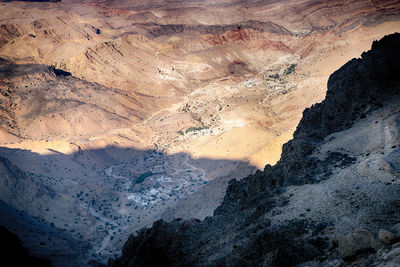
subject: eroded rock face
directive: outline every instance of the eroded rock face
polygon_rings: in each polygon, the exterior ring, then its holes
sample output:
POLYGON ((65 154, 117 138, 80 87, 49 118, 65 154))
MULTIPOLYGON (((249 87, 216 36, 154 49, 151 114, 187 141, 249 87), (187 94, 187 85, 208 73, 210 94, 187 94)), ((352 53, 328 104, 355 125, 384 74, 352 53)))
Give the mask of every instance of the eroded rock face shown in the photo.
POLYGON ((283 171, 281 180, 276 181, 279 184, 287 184, 301 182, 286 178, 305 171, 304 164, 297 165, 315 149, 316 145, 320 143, 325 137, 332 133, 344 130, 352 126, 354 122, 360 119, 365 118, 368 113, 382 106, 387 100, 400 93, 398 75, 400 72, 400 55, 397 51, 400 44, 399 33, 383 37, 382 40, 373 42, 371 51, 365 52, 357 59, 352 60, 330 76, 328 83, 328 89, 326 97, 324 101, 308 109, 303 112, 303 117, 298 126, 293 139, 283 146, 283 150, 282 157, 277 167, 283 171))
MULTIPOLYGON (((248 182, 233 182, 227 192, 225 202, 218 208, 217 212, 230 203, 229 199, 233 198, 240 202, 243 195, 253 195, 275 185, 303 184, 320 180, 324 173, 318 172, 318 165, 323 164, 310 156, 317 146, 324 138, 330 134, 350 128, 356 120, 366 117, 369 113, 383 106, 386 101, 400 93, 399 87, 400 83, 398 76, 400 72, 400 55, 397 51, 400 44, 400 34, 396 33, 385 37, 373 43, 371 51, 362 54, 362 58, 352 60, 330 76, 328 83, 328 91, 324 101, 311 107, 303 112, 303 117, 294 134, 294 138, 284 145, 281 159, 274 167, 266 166, 264 172, 259 172, 247 179, 248 182)), ((328 166, 321 167, 326 172, 328 166)), ((329 161, 327 165, 333 165, 329 161)))
MULTIPOLYGON (((231 181, 222 204, 218 207, 213 216, 186 228, 181 228, 183 221, 170 223, 158 222, 150 229, 141 231, 137 236, 131 236, 125 245, 122 257, 109 262, 109 266, 150 266, 154 263, 153 259, 162 252, 162 266, 289 266, 309 261, 324 262, 337 255, 335 231, 346 232, 338 218, 335 225, 322 218, 334 218, 336 215, 319 216, 319 221, 309 220, 307 214, 300 214, 300 219, 283 219, 278 221, 266 214, 279 214, 279 210, 289 204, 291 195, 284 195, 288 185, 301 185, 321 182, 332 176, 331 170, 338 171, 354 164, 358 161, 345 153, 328 153, 324 160, 314 157, 315 152, 330 134, 348 129, 377 111, 388 103, 398 99, 400 84, 400 51, 400 34, 396 33, 385 37, 373 43, 371 50, 363 54, 361 59, 353 59, 332 75, 329 80, 326 100, 305 111, 294 135, 294 139, 285 145, 281 160, 274 167, 266 166, 265 170, 240 181, 231 181)), ((349 258, 361 252, 377 251, 381 245, 370 231, 357 230, 339 239, 339 252, 342 257, 349 258)), ((389 219, 390 211, 386 215, 382 209, 379 215, 389 219)), ((304 211, 312 213, 312 209, 308 208, 304 211)), ((357 229, 355 220, 351 226, 357 229)), ((337 201, 348 201, 340 197, 337 201)), ((383 220, 375 224, 382 225, 383 220)))

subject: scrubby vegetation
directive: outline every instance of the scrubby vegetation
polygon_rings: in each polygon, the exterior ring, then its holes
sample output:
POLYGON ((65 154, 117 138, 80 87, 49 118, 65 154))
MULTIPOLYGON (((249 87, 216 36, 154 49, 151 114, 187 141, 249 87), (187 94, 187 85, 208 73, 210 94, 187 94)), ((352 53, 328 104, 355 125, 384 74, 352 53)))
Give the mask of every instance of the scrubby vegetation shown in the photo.
POLYGON ((209 126, 202 126, 200 127, 191 127, 187 129, 186 129, 185 133, 187 133, 197 131, 209 129, 209 126))
POLYGON ((156 172, 156 173, 149 171, 147 172, 146 172, 140 175, 136 178, 135 183, 138 184, 143 183, 146 178, 151 176, 160 174, 164 174, 165 173, 160 173, 156 172))
POLYGON ((277 79, 281 76, 277 73, 276 74, 270 75, 269 74, 269 78, 277 79))
POLYGON ((200 130, 205 130, 209 129, 209 126, 205 125, 198 127, 190 127, 185 130, 184 131, 183 129, 177 132, 181 135, 183 135, 191 132, 202 131, 200 130))
POLYGON ((291 73, 295 72, 295 67, 296 69, 297 64, 292 64, 285 70, 284 74, 287 75, 291 74, 291 73))

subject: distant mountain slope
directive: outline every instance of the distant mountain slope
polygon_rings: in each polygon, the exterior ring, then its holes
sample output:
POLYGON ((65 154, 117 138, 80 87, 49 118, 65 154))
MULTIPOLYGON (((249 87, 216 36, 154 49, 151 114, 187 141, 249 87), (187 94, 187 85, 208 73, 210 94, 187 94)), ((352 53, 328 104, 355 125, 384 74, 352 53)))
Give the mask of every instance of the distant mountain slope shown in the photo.
MULTIPOLYGON (((398 206, 400 202, 400 184, 398 168, 400 101, 400 33, 395 33, 374 42, 370 51, 363 53, 361 58, 352 60, 330 76, 326 98, 323 102, 305 110, 292 140, 284 145, 283 154, 278 164, 239 181, 232 180, 227 190, 224 200, 211 217, 207 217, 204 221, 193 220, 189 221, 175 220, 169 223, 157 220, 150 229, 144 229, 137 234, 130 236, 124 247, 122 257, 108 262, 110 266, 290 266, 306 262, 338 265, 346 261, 356 261, 367 266, 375 260, 381 263, 383 258, 374 255, 364 258, 362 253, 370 253, 380 248, 390 251, 390 245, 396 241, 395 234, 381 229, 388 229, 400 221, 398 206)), ((395 260, 398 255, 394 253, 388 261, 395 260)))
POLYGON ((131 146, 152 149, 155 144, 170 153, 189 152, 201 157, 247 160, 260 169, 267 162, 273 164, 278 160, 282 144, 289 139, 301 116, 301 111, 313 103, 321 101, 325 93, 328 74, 365 48, 370 41, 398 28, 400 24, 400 5, 398 1, 324 1, 150 1, 98 0, 80 1, 64 0, 56 3, 16 1, 0 3, 0 11, 3 15, 0 27, 0 57, 8 60, 0 62, 0 142, 6 145, 26 139, 91 142, 95 139, 105 145, 123 142, 131 146), (204 127, 211 131, 197 131, 192 135, 181 135, 182 130, 204 127), (248 133, 257 144, 243 139, 237 144, 232 138, 248 133), (19 75, 7 77, 14 72, 19 75), (55 66, 54 70, 45 68, 55 66))
POLYGON ((84 81, 71 76, 68 72, 49 66, 37 64, 15 64, 0 58, 0 118, 1 126, 0 133, 7 135, 0 143, 7 143, 13 134, 15 138, 39 140, 50 140, 60 138, 70 138, 78 136, 90 135, 92 136, 113 129, 129 125, 133 122, 138 121, 148 114, 146 110, 146 98, 97 84, 84 81))

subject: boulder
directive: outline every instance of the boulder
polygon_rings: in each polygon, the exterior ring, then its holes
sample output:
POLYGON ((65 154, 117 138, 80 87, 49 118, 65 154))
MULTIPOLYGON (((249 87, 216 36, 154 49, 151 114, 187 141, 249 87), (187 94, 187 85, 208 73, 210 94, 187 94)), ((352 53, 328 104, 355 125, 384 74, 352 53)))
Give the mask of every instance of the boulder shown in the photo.
POLYGON ((351 258, 361 253, 379 249, 383 245, 379 241, 375 239, 372 233, 366 230, 355 230, 348 235, 339 237, 338 242, 338 249, 339 253, 343 259, 351 258))
POLYGON ((378 239, 382 242, 388 244, 393 243, 395 239, 395 234, 394 234, 391 232, 384 229, 380 229, 378 235, 378 239))

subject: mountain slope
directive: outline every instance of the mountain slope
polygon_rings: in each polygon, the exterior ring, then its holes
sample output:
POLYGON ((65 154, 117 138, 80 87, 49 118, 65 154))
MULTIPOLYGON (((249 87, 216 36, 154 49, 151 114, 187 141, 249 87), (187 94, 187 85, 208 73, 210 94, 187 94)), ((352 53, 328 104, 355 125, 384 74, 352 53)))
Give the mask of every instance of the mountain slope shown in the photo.
POLYGON ((110 266, 279 266, 294 265, 309 261, 338 265, 342 260, 339 255, 346 260, 357 260, 365 263, 380 257, 356 258, 361 252, 370 252, 385 246, 390 250, 390 245, 395 239, 384 238, 382 232, 400 221, 400 216, 397 211, 400 201, 400 182, 398 178, 400 78, 400 33, 395 33, 373 43, 371 50, 362 54, 362 58, 352 60, 330 76, 326 100, 305 111, 292 140, 284 146, 281 159, 274 167, 266 166, 265 170, 240 181, 232 180, 227 190, 224 200, 211 217, 207 217, 204 221, 193 220, 189 221, 175 220, 169 223, 157 220, 150 229, 144 229, 134 236, 130 236, 124 247, 121 258, 109 261, 110 266), (373 236, 379 232, 378 240, 373 236), (345 235, 353 230, 352 236, 345 235))
MULTIPOLYGON (((120 90, 109 88, 72 77, 70 73, 49 66, 37 64, 15 64, 0 58, 0 91, 2 104, 0 118, 3 126, 2 132, 22 139, 35 140, 66 139, 78 136, 91 136, 118 128, 125 127, 131 123, 139 120, 146 116, 146 97, 129 94, 120 90)), ((4 138, 0 143, 7 142, 4 138)))
POLYGON ((281 144, 289 140, 305 108, 322 99, 325 93, 328 74, 365 49, 371 41, 397 29, 400 24, 400 4, 394 0, 376 1, 309 1, 208 1, 78 1, 67 0, 51 3, 18 1, 0 2, 0 10, 3 15, 0 27, 0 56, 21 67, 43 65, 52 66, 70 73, 71 77, 53 79, 42 75, 42 81, 31 83, 22 76, 14 78, 11 86, 4 84, 5 93, 14 96, 27 93, 27 101, 36 103, 31 109, 15 114, 14 109, 25 104, 3 101, 6 111, 0 110, 1 127, 0 134, 5 145, 19 141, 18 133, 29 139, 61 139, 76 142, 100 140, 106 145, 123 142, 131 146, 152 149, 155 144, 171 153, 188 152, 197 157, 221 158, 247 161, 259 168, 263 168, 266 162, 273 164, 280 158, 281 144), (180 135, 185 129, 207 127, 211 131, 197 131, 192 135, 180 135), (44 79, 50 80, 51 91, 46 98, 40 88, 48 88, 44 79), (249 142, 240 136, 248 134, 258 142, 249 142), (65 89, 70 82, 75 89, 72 93, 65 89), (28 121, 18 123, 23 115, 29 115, 28 121), (36 111, 41 115, 48 112, 48 116, 35 118, 36 111), (62 112, 54 112, 54 107, 62 107, 62 112), (82 80, 78 85, 74 76, 82 80), (288 74, 287 70, 291 65, 293 70, 288 74), (39 110, 38 105, 46 106, 39 110), (109 103, 103 103, 109 97, 109 103))
MULTIPOLYGON (((203 219, 210 216, 223 199, 229 180, 242 178, 279 160, 283 144, 291 138, 304 109, 324 98, 329 75, 346 62, 369 48, 371 42, 400 28, 400 2, 395 0, 370 1, 306 0, 265 1, 253 0, 244 1, 176 0, 163 1, 89 0, 82 1, 65 0, 61 1, 0 1, 0 198, 7 206, 0 205, 0 223, 19 236, 32 255, 48 258, 56 265, 86 265, 89 259, 104 261, 121 249, 127 235, 161 218, 168 220, 175 217, 203 219), (22 218, 12 207, 27 213, 22 218), (57 228, 62 233, 51 234, 57 228)), ((286 203, 271 192, 271 199, 264 199, 265 190, 272 185, 302 184, 307 181, 318 181, 330 175, 324 169, 329 164, 349 165, 358 157, 344 150, 313 159, 310 153, 330 129, 300 142, 301 150, 291 151, 279 168, 271 168, 250 178, 252 183, 231 185, 232 199, 227 199, 217 212, 222 215, 233 210, 244 219, 257 201, 286 203), (310 174, 307 167, 316 169, 316 173, 310 174)), ((194 255, 192 260, 207 263, 207 256, 214 253, 211 249, 201 257, 194 255)), ((385 141, 387 128, 372 127, 385 141)), ((213 247, 223 252, 217 257, 224 257, 226 246, 218 244, 213 247)), ((390 157, 386 163, 396 169, 396 157, 390 157)))

